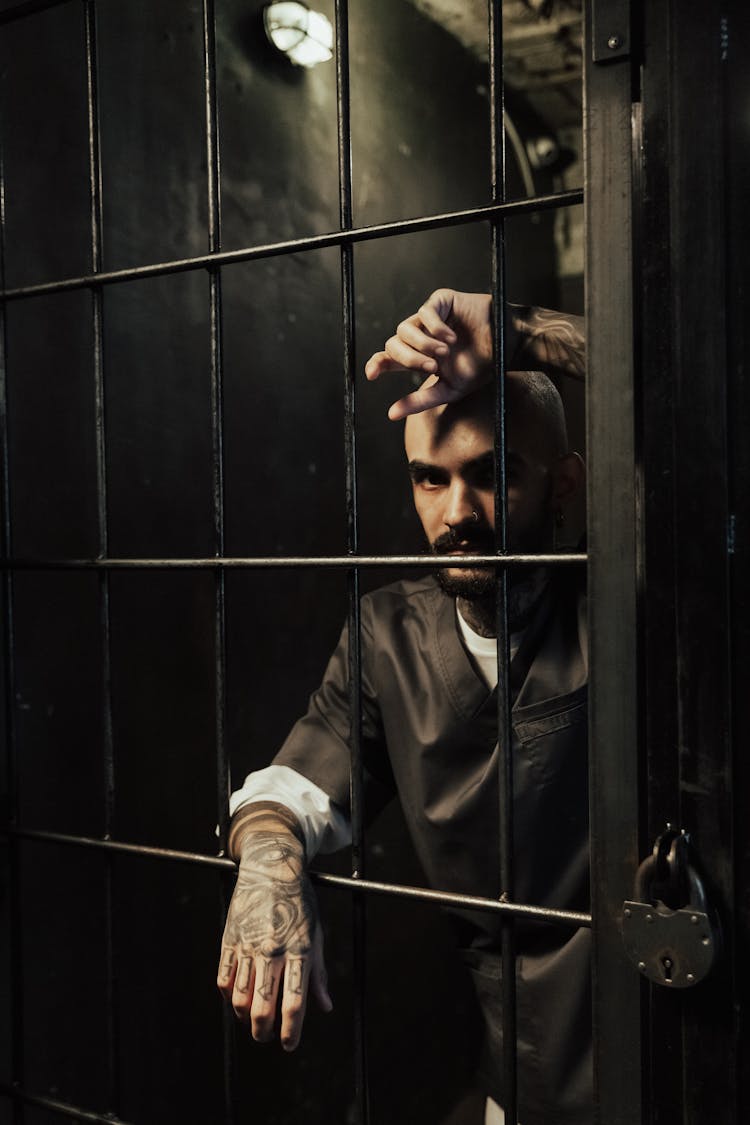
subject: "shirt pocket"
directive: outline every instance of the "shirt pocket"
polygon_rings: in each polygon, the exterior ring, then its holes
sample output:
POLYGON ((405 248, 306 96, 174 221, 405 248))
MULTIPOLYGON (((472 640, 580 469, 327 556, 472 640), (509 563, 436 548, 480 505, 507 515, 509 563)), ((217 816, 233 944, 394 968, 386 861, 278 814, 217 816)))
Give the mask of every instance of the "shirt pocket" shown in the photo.
POLYGON ((587 802, 587 689, 583 687, 568 695, 536 704, 513 714, 520 769, 527 769, 532 773, 535 784, 561 790, 560 795, 587 802))

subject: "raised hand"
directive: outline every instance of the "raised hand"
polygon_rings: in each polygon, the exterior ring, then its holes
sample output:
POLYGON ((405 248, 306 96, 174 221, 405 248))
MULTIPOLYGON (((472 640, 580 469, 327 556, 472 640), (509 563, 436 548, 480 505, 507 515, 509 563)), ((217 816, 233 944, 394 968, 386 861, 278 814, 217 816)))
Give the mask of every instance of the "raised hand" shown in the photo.
MULTIPOLYGON (((442 287, 434 291, 416 313, 401 322, 382 350, 372 355, 365 366, 367 380, 376 380, 384 371, 409 370, 425 374, 426 378, 421 387, 393 403, 388 412, 390 420, 397 420, 432 407, 455 401, 475 391, 493 376, 492 302, 490 294, 466 293, 442 287)), ((543 370, 555 380, 560 376, 585 377, 585 340, 583 318, 538 307, 507 304, 505 310, 505 370, 543 370)))
POLYGON ((443 288, 433 292, 417 312, 400 323, 395 334, 387 341, 383 350, 372 355, 365 366, 366 378, 374 381, 384 372, 406 369, 425 373, 428 377, 419 389, 401 398, 390 407, 388 415, 391 420, 396 420, 440 404, 455 401, 470 393, 492 377, 492 355, 491 297, 487 294, 461 292, 443 288))

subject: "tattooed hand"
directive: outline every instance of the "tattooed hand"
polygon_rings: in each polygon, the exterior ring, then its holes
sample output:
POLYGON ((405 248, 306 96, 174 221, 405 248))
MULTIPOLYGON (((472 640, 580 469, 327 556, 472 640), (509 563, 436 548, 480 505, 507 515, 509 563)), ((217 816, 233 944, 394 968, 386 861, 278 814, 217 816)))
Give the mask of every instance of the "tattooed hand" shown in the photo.
MULTIPOLYGON (((432 293, 416 313, 399 324, 395 334, 386 342, 384 350, 371 356, 365 367, 366 378, 374 381, 384 372, 405 369, 428 374, 420 388, 397 401, 389 409, 388 418, 396 420, 432 407, 457 400, 475 391, 492 377, 492 302, 489 294, 459 292, 449 289, 438 289, 432 293)), ((585 370, 585 350, 582 318, 539 308, 507 304, 505 318, 506 371, 540 369, 553 376, 563 374, 582 378, 585 370)))
POLYGON ((326 983, 322 939, 315 896, 304 866, 304 847, 281 823, 278 830, 256 830, 245 833, 239 846, 240 864, 235 890, 228 911, 217 981, 221 993, 231 1002, 238 1018, 251 1024, 253 1038, 264 1043, 274 1038, 277 1010, 280 1006, 280 1038, 284 1050, 293 1051, 300 1041, 309 985, 324 1012, 332 1009, 326 983))

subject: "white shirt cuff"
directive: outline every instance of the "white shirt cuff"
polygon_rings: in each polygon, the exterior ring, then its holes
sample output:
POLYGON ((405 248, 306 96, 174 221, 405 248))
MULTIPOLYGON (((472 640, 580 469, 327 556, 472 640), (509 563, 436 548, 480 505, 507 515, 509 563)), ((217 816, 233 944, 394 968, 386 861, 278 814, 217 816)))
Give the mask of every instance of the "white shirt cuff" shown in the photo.
POLYGON ((283 805, 291 811, 299 821, 305 836, 307 859, 311 860, 318 852, 329 853, 348 846, 351 842, 351 825, 349 819, 324 791, 292 768, 281 765, 271 765, 247 776, 242 787, 231 794, 229 808, 231 816, 246 804, 262 801, 272 801, 283 805))

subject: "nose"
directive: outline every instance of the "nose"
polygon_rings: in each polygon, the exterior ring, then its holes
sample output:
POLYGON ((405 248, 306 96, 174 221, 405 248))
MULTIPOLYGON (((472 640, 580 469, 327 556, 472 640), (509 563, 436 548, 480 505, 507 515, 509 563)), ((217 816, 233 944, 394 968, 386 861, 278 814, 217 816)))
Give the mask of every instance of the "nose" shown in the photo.
POLYGON ((446 493, 443 521, 448 528, 454 529, 467 522, 474 522, 476 518, 474 514, 480 512, 480 506, 473 489, 464 481, 459 479, 452 483, 446 493))

